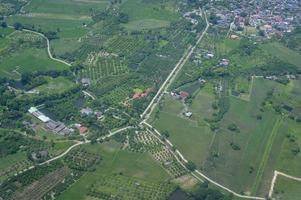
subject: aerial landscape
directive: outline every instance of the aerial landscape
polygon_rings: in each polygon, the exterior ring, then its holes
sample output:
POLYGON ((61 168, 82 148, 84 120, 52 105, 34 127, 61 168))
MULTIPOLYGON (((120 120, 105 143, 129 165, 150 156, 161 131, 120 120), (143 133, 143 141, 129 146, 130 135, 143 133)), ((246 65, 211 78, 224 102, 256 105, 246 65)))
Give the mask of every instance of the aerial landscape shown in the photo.
POLYGON ((301 200, 301 0, 295 0, 0 0, 0 200, 37 200, 42 199, 77 200, 301 200))

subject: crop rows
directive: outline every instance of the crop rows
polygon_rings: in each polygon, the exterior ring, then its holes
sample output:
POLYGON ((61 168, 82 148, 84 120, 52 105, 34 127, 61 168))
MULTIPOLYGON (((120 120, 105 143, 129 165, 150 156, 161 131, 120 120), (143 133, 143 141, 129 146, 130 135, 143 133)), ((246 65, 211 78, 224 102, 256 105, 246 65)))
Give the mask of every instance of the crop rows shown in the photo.
POLYGON ((143 41, 141 39, 137 39, 126 37, 115 37, 107 42, 106 46, 108 50, 108 51, 121 55, 127 55, 133 52, 139 48, 143 45, 143 41))
POLYGON ((109 102, 116 105, 121 103, 123 102, 128 98, 131 91, 131 88, 126 84, 125 84, 116 88, 106 95, 104 98, 106 102, 109 102))
POLYGON ((12 39, 16 41, 20 41, 19 40, 28 42, 32 42, 43 41, 43 38, 40 36, 36 34, 27 32, 17 32, 13 33, 10 37, 12 39))
POLYGON ((67 163, 69 167, 74 169, 83 170, 83 171, 88 170, 100 161, 100 159, 101 159, 99 155, 90 153, 86 151, 83 149, 76 149, 78 150, 74 150, 67 154, 67 155, 64 159, 67 163))
POLYGON ((157 183, 148 181, 144 181, 134 178, 127 177, 120 175, 111 176, 105 177, 101 179, 92 185, 92 187, 87 195, 100 199, 109 200, 115 200, 119 199, 128 200, 141 200, 145 199, 150 200, 155 200, 166 199, 170 193, 173 189, 173 185, 169 183, 157 183))
POLYGON ((115 76, 129 72, 128 71, 128 69, 124 59, 114 58, 102 58, 97 60, 94 65, 87 66, 86 68, 82 69, 79 73, 80 78, 89 78, 93 83, 97 83, 100 79, 110 76, 115 76))
POLYGON ((169 149, 163 144, 154 136, 148 132, 140 132, 135 135, 136 136, 130 135, 129 138, 129 149, 136 152, 149 152, 153 158, 157 161, 161 163, 164 168, 172 177, 178 177, 182 175, 187 173, 187 171, 184 167, 179 164, 170 149, 169 149))
POLYGON ((25 190, 21 192, 17 192, 17 193, 13 195, 12 200, 18 200, 20 199, 25 200, 40 199, 53 188, 58 184, 63 181, 68 174, 70 174, 70 169, 64 167, 48 174, 42 178, 38 181, 35 182, 26 188, 25 189, 25 190))
POLYGON ((26 169, 32 165, 32 162, 30 160, 26 159, 15 163, 11 166, 3 171, 0 172, 0 177, 3 178, 1 177, 6 177, 6 178, 18 173, 24 170, 25 169, 26 169))

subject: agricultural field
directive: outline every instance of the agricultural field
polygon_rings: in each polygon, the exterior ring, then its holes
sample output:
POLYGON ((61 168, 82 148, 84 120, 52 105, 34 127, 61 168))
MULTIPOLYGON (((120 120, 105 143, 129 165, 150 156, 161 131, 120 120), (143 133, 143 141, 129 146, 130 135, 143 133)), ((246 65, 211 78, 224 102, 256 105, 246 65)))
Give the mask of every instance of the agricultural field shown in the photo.
POLYGON ((75 86, 75 82, 74 84, 71 80, 69 80, 66 78, 61 76, 56 78, 49 77, 45 77, 45 80, 48 82, 44 84, 33 89, 34 90, 40 93, 52 94, 55 93, 62 93, 70 89, 75 86))
POLYGON ((165 20, 149 19, 145 19, 143 20, 139 20, 131 21, 123 26, 130 31, 140 31, 150 29, 156 29, 160 28, 167 27, 170 25, 170 22, 165 20))
POLYGON ((127 37, 121 37, 117 36, 119 37, 114 37, 108 40, 105 44, 106 49, 110 52, 114 54, 121 55, 127 55, 142 47, 143 43, 143 41, 141 38, 127 37))
POLYGON ((13 33, 14 31, 14 29, 8 28, 0 28, 0 53, 9 43, 9 38, 8 40, 9 35, 13 33))
MULTIPOLYGON (((213 90, 208 86, 200 90, 198 94, 193 98, 192 102, 188 108, 193 114, 191 118, 185 118, 182 113, 185 107, 179 101, 166 96, 160 106, 160 111, 155 114, 153 123, 156 128, 161 131, 168 131, 170 135, 170 140, 183 154, 187 159, 191 160, 203 171, 212 178, 236 190, 249 194, 264 194, 271 180, 271 175, 276 167, 271 164, 276 162, 276 152, 280 151, 282 147, 277 145, 283 136, 282 128, 287 122, 282 117, 276 114, 268 107, 262 108, 262 104, 265 100, 267 92, 274 88, 277 91, 283 87, 281 84, 257 78, 254 81, 249 101, 232 96, 229 97, 230 103, 230 108, 220 123, 220 129, 216 132, 211 130, 205 119, 217 112, 211 107, 215 100, 213 90), (229 127, 233 124, 238 127, 236 131, 231 131, 229 127), (239 179, 231 179, 230 176, 239 176, 239 179), (263 154, 257 154, 258 151, 263 152, 263 154), (261 117, 259 121, 259 113, 261 117)), ((283 159, 278 159, 277 163, 282 163, 287 155, 283 155, 283 159)), ((299 161, 296 160, 296 165, 290 165, 295 169, 299 161)), ((291 162, 296 159, 288 158, 291 162)), ((291 148, 284 147, 282 148, 287 150, 291 148)), ((286 165, 288 164, 283 164, 283 171, 286 165)))
POLYGON ((153 123, 156 128, 160 131, 167 131, 170 135, 170 139, 173 144, 180 150, 187 159, 192 160, 199 166, 201 166, 207 156, 210 145, 214 137, 214 133, 211 132, 209 126, 205 123, 203 119, 208 116, 204 115, 204 113, 207 109, 211 107, 211 100, 212 96, 205 92, 201 91, 197 97, 199 100, 192 103, 193 113, 196 112, 191 119, 185 118, 182 113, 184 110, 184 108, 179 101, 174 99, 171 97, 166 97, 163 103, 162 107, 162 111, 154 116, 155 119, 153 123), (207 101, 202 100, 201 102, 199 98, 208 94, 207 101), (197 110, 193 110, 196 108, 197 106, 197 110))
POLYGON ((277 181, 274 189, 273 198, 277 199, 278 200, 297 200, 300 198, 301 194, 300 187, 301 187, 301 183, 297 181, 289 179, 285 177, 281 177, 281 176, 277 178, 277 181))
POLYGON ((0 69, 1 67, 0 77, 20 78, 21 73, 28 72, 40 71, 41 69, 46 71, 49 70, 57 69, 59 70, 68 69, 68 66, 64 64, 49 59, 48 55, 45 49, 27 48, 29 49, 25 49, 22 51, 17 53, 12 57, 7 58, 1 61, 0 62, 0 69))
MULTIPOLYGON (((275 1, 269 0, 264 11, 246 1, 153 0, 1 0, 0 8, 0 199, 40 199, 113 200, 173 199, 190 199, 239 200, 240 194, 266 198, 275 170, 297 177, 301 177, 301 59, 299 46, 290 40, 289 36, 300 33, 299 29, 292 29, 301 16, 291 17, 287 10, 295 11, 293 0, 285 3, 277 0, 282 10, 274 5, 275 1), (277 11, 265 16, 270 7, 277 11), (251 8, 245 12, 245 7, 251 8)), ((294 200, 300 196, 299 183, 280 177, 276 183, 273 196, 277 199, 294 200)), ((291 40, 298 41, 297 35, 291 40)))
POLYGON ((111 76, 116 76, 127 73, 129 70, 126 63, 125 59, 112 57, 113 58, 107 58, 97 57, 97 55, 93 58, 91 58, 91 64, 86 67, 79 72, 79 75, 80 79, 85 78, 91 79, 92 83, 96 83, 102 79, 111 76))
POLYGON ((29 167, 33 164, 27 157, 25 152, 19 152, 19 153, 12 155, 7 156, 3 158, 0 158, 0 163, 1 163, 0 167, 1 171, 0 176, 0 182, 1 182, 10 177, 29 167))
POLYGON ((301 67, 301 54, 288 48, 280 44, 275 42, 276 43, 272 43, 264 44, 262 48, 263 48, 265 52, 274 56, 282 60, 292 64, 296 66, 300 69, 301 67))
POLYGON ((132 0, 128 0, 123 3, 120 10, 126 13, 129 13, 129 21, 149 19, 165 20, 172 21, 177 19, 178 15, 176 11, 176 8, 172 0, 171 2, 170 0, 163 4, 165 6, 162 6, 158 3, 155 1, 132 0))
POLYGON ((60 37, 65 38, 79 37, 84 35, 89 30, 82 25, 92 22, 91 15, 92 10, 103 10, 108 6, 108 1, 83 1, 65 0, 61 1, 57 0, 54 1, 50 0, 33 0, 23 8, 25 13, 17 16, 10 17, 8 20, 9 23, 19 22, 25 25, 37 27, 44 32, 51 31, 55 31, 59 28, 58 34, 60 37))
MULTIPOLYGON (((125 184, 121 185, 131 191, 133 191, 132 195, 135 195, 135 198, 139 198, 139 192, 134 192, 138 186, 134 183, 136 182, 147 185, 144 187, 156 189, 157 185, 164 184, 169 178, 168 173, 163 169, 146 153, 135 153, 124 150, 120 150, 120 144, 113 142, 107 142, 100 145, 86 145, 82 147, 91 153, 97 153, 101 155, 102 159, 100 163, 96 165, 96 170, 85 174, 65 192, 57 199, 68 199, 72 198, 81 199, 86 199, 90 197, 92 189, 98 191, 97 195, 116 195, 120 194, 120 189, 115 178, 119 177, 121 182, 125 184)), ((169 191, 168 186, 166 191, 169 191)))

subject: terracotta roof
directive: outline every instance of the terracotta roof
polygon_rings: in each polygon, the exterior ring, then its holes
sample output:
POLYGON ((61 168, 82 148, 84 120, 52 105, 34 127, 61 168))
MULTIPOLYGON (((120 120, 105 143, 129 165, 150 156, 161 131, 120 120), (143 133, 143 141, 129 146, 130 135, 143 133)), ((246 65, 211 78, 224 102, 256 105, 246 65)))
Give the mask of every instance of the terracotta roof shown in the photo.
POLYGON ((86 127, 80 127, 79 130, 80 134, 83 134, 87 132, 88 130, 88 128, 86 127))
POLYGON ((189 93, 185 91, 181 91, 180 94, 181 97, 184 98, 188 97, 189 95, 189 93))

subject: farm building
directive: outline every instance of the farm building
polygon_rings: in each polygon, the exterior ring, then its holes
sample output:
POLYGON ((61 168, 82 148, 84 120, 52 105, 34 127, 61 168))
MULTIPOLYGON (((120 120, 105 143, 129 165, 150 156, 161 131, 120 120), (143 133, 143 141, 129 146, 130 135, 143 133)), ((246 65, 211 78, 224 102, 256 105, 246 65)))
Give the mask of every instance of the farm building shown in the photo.
POLYGON ((28 111, 28 112, 43 122, 46 123, 51 120, 50 119, 50 118, 46 116, 35 107, 31 107, 28 111))
POLYGON ((85 115, 89 115, 93 114, 93 110, 90 108, 82 108, 80 111, 80 113, 85 115))

